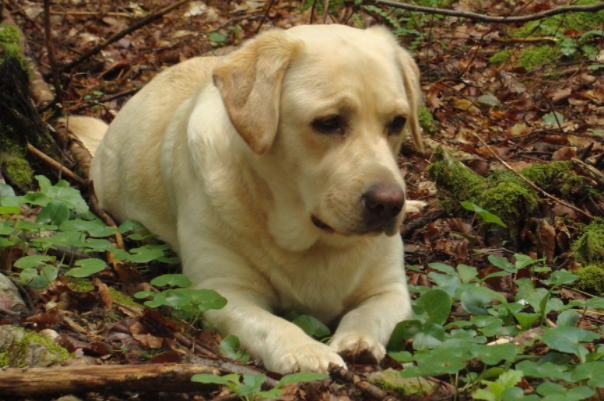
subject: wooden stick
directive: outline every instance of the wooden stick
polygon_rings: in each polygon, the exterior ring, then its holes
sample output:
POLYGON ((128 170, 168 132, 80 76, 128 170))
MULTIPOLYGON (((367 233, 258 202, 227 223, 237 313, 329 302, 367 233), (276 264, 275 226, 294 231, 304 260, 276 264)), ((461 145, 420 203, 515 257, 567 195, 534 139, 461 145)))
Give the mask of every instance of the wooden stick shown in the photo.
POLYGON ((596 12, 604 9, 604 2, 591 5, 579 6, 568 6, 555 8, 539 13, 522 16, 492 16, 466 11, 457 11, 449 9, 445 9, 421 6, 412 4, 388 0, 367 0, 362 3, 368 4, 385 5, 391 7, 429 14, 433 14, 468 18, 468 19, 481 22, 504 23, 520 23, 543 19, 552 16, 565 13, 584 12, 596 12))
POLYGON ((25 145, 27 150, 42 161, 51 167, 59 171, 70 179, 75 182, 82 187, 86 187, 88 185, 87 181, 77 175, 67 168, 45 154, 30 144, 25 145))
POLYGON ((495 153, 491 148, 480 136, 475 133, 473 134, 487 149, 492 155, 510 171, 516 175, 534 189, 546 197, 583 215, 593 221, 593 216, 589 213, 578 208, 550 194, 516 171, 508 164, 495 153))
POLYGON ((65 72, 70 70, 98 53, 111 44, 121 39, 127 35, 141 28, 146 25, 162 18, 166 14, 175 9, 189 2, 191 0, 181 0, 171 5, 166 7, 158 12, 140 20, 131 26, 115 34, 108 39, 84 53, 84 54, 77 59, 59 68, 59 72, 65 72))
POLYGON ((28 369, 12 368, 0 370, 0 395, 7 396, 28 397, 63 393, 66 394, 91 391, 100 392, 140 391, 149 392, 179 392, 194 391, 203 389, 204 385, 191 382, 191 377, 195 374, 220 374, 219 370, 211 366, 178 364, 150 364, 146 365, 110 365, 34 368, 28 369))

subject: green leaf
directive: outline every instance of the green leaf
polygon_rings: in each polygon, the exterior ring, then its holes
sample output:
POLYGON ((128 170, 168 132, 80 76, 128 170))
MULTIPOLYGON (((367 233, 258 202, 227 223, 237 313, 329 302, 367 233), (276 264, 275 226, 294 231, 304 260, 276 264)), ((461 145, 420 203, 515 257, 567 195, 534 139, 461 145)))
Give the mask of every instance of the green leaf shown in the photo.
POLYGON ((557 286, 570 284, 574 282, 578 279, 577 275, 571 273, 564 269, 562 269, 553 272, 547 280, 542 280, 545 284, 553 287, 557 287, 557 286))
POLYGON ((330 335, 332 333, 327 326, 312 316, 308 315, 301 315, 297 317, 291 322, 299 327, 308 335, 319 339, 330 335))
POLYGON ((416 333, 413 337, 413 348, 416 350, 420 350, 431 349, 436 347, 442 343, 445 339, 445 335, 443 327, 440 325, 428 323, 422 326, 419 332, 416 333))
POLYGON ((102 260, 94 258, 87 259, 81 259, 74 264, 81 267, 70 270, 64 275, 79 278, 88 277, 105 269, 106 263, 102 260))
POLYGON ((451 297, 455 297, 457 291, 462 288, 462 284, 460 278, 456 275, 441 274, 434 272, 430 272, 427 276, 435 282, 440 290, 444 291, 451 297))
POLYGON ((53 265, 45 265, 39 273, 37 269, 29 268, 31 269, 24 269, 21 273, 19 279, 22 284, 30 287, 39 289, 46 288, 52 281, 56 280, 58 273, 58 269, 53 265))
POLYGON ((241 361, 246 364, 250 358, 248 354, 244 351, 240 349, 240 341, 238 337, 234 335, 229 335, 222 340, 219 346, 222 353, 228 358, 241 361))
POLYGON ((416 302, 417 305, 423 308, 427 316, 426 323, 432 323, 440 325, 444 324, 447 320, 451 311, 452 303, 451 297, 444 291, 437 289, 432 289, 423 294, 416 302))
POLYGON ((514 316, 522 328, 523 330, 527 330, 533 327, 534 324, 540 319, 541 315, 538 313, 516 312, 518 313, 513 313, 514 316))
POLYGON ((575 327, 576 323, 577 322, 579 318, 579 314, 577 311, 573 310, 566 310, 559 314, 558 318, 556 323, 558 327, 575 327))
POLYGON ((142 247, 136 248, 130 250, 130 254, 126 260, 136 263, 147 263, 157 259, 164 256, 164 250, 147 245, 142 247))
POLYGON ((57 258, 53 256, 41 255, 33 255, 31 256, 27 256, 19 258, 14 264, 14 267, 25 269, 36 268, 47 264, 47 262, 54 262, 57 258))
POLYGON ((493 223, 505 228, 508 226, 497 216, 484 209, 473 203, 468 201, 464 201, 460 202, 462 207, 463 207, 467 210, 475 212, 480 217, 483 222, 488 223, 493 223))
POLYGON ((589 342, 600 338, 600 336, 596 333, 584 330, 574 327, 557 327, 545 331, 542 338, 543 342, 552 349, 562 352, 571 353, 576 355, 583 363, 588 352, 581 344, 583 342, 589 342))
POLYGON ((452 276, 458 276, 458 272, 452 267, 443 263, 433 262, 435 263, 429 263, 428 266, 430 268, 452 276))
POLYGON ((210 374, 197 374, 192 376, 191 381, 200 383, 213 384, 228 385, 234 382, 224 377, 218 376, 210 374))
POLYGON ((15 206, 0 206, 0 215, 12 215, 19 214, 21 213, 21 209, 19 207, 15 206))
POLYGON ((516 266, 511 263, 506 259, 495 255, 489 255, 488 258, 489 262, 493 265, 511 274, 513 274, 517 273, 518 269, 516 266))
POLYGON ((576 40, 569 38, 564 38, 558 42, 558 47, 562 53, 566 56, 571 56, 575 54, 577 50, 577 44, 576 40))
POLYGON ((588 307, 596 309, 604 309, 604 298, 599 297, 595 297, 587 300, 586 304, 587 306, 588 307))
POLYGON ((545 114, 543 117, 542 121, 544 125, 552 126, 556 126, 564 121, 564 116, 557 112, 550 112, 552 113, 545 114))
POLYGON ((66 221, 62 224, 60 224, 60 231, 84 231, 95 237, 107 237, 115 234, 117 231, 116 229, 108 226, 99 219, 90 220, 90 221, 79 219, 72 220, 66 221))
POLYGON ((590 362, 577 366, 572 372, 572 377, 571 375, 573 381, 583 381, 587 380, 587 385, 594 387, 600 388, 604 388, 604 362, 590 362))
POLYGON ((266 374, 243 374, 243 385, 238 386, 237 390, 237 394, 240 396, 251 395, 256 394, 261 391, 261 387, 264 382, 266 378, 266 374))
POLYGON ((457 266, 457 270, 459 274, 460 278, 463 283, 471 283, 478 276, 478 272, 476 268, 464 264, 460 264, 457 266))
POLYGON ((155 278, 151 281, 151 284, 158 287, 162 287, 167 286, 174 287, 189 288, 192 284, 186 275, 182 274, 165 274, 167 275, 162 275, 155 278))
POLYGON ((69 209, 64 203, 57 201, 52 201, 42 208, 42 209, 36 218, 36 222, 44 224, 50 223, 58 226, 69 219, 70 213, 69 209))
POLYGON ((290 374, 282 377, 277 386, 279 388, 289 384, 298 383, 304 383, 328 379, 329 375, 323 373, 305 372, 300 372, 298 373, 290 374))
POLYGON ((80 232, 72 231, 67 232, 60 232, 53 235, 49 237, 43 237, 32 240, 32 242, 44 243, 57 246, 70 247, 83 247, 86 245, 85 240, 85 234, 80 232))
POLYGON ((219 44, 223 44, 225 41, 227 37, 226 35, 216 32, 213 32, 208 35, 208 39, 213 42, 215 42, 219 44))
POLYGON ((3 183, 0 183, 0 200, 4 200, 6 198, 14 197, 16 196, 15 192, 12 187, 7 184, 3 183))
POLYGON ((510 343, 508 344, 484 345, 474 345, 471 349, 472 355, 487 365, 496 365, 504 361, 513 361, 516 357, 518 353, 517 345, 510 343))
POLYGON ((526 360, 516 364, 516 369, 523 371, 527 377, 531 377, 545 379, 559 380, 570 381, 570 375, 567 364, 562 364, 562 365, 549 362, 537 362, 526 360))
POLYGON ((491 305, 494 299, 492 295, 488 293, 481 291, 476 291, 480 287, 476 287, 476 289, 470 289, 463 292, 460 296, 461 305, 464 309, 471 314, 476 315, 484 315, 488 314, 487 307, 491 305))

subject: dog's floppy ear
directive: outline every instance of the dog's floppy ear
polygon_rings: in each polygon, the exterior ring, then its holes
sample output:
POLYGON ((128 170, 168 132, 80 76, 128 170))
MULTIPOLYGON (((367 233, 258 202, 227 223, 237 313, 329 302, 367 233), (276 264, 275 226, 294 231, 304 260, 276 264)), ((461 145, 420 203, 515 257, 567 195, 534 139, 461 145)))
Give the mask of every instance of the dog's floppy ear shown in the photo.
POLYGON ((422 101, 422 95, 420 83, 420 72, 418 67, 413 58, 406 49, 402 48, 397 42, 394 36, 385 28, 380 26, 376 26, 369 29, 372 32, 382 37, 391 42, 395 49, 398 66, 401 71, 403 82, 408 98, 410 104, 411 112, 408 119, 408 123, 415 146, 420 152, 424 153, 424 147, 422 137, 422 130, 419 121, 419 112, 422 101))
POLYGON ((213 80, 221 95, 231 122, 241 136, 256 154, 265 154, 270 148, 277 132, 279 120, 279 108, 282 82, 285 72, 301 43, 288 37, 282 30, 271 30, 246 43, 243 47, 227 56, 213 71, 213 80))

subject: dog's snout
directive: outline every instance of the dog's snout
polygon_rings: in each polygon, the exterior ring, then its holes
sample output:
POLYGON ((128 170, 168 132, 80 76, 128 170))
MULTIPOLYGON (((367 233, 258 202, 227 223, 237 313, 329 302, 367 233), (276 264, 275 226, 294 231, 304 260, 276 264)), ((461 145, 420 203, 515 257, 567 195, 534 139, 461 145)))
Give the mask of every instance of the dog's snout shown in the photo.
POLYGON ((383 223, 395 218, 401 211, 404 205, 405 197, 403 190, 399 185, 374 185, 362 195, 362 200, 368 225, 371 226, 380 225, 383 223))

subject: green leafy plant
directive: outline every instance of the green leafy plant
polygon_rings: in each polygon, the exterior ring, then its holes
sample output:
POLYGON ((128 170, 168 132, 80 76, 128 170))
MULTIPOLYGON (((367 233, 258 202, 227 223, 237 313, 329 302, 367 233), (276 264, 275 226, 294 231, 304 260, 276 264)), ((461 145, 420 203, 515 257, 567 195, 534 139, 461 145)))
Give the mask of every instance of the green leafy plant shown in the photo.
POLYGON ((133 294, 135 298, 140 299, 151 298, 143 303, 147 306, 153 308, 164 306, 170 307, 176 317, 196 322, 201 318, 202 313, 209 310, 222 309, 228 301, 214 290, 203 290, 190 288, 191 284, 190 280, 181 274, 171 274, 157 277, 151 281, 151 284, 160 287, 171 287, 159 292, 147 291, 143 291, 133 294))
POLYGON ((251 375, 253 374, 245 374, 241 376, 237 374, 231 374, 223 376, 219 376, 207 374, 202 374, 194 375, 191 380, 194 382, 210 384, 216 384, 223 385, 227 387, 242 400, 249 401, 267 399, 276 399, 283 394, 282 387, 290 384, 310 382, 314 381, 328 379, 328 375, 320 373, 301 372, 284 376, 279 381, 276 386, 269 390, 262 390, 262 386, 267 376, 263 374, 251 375))

